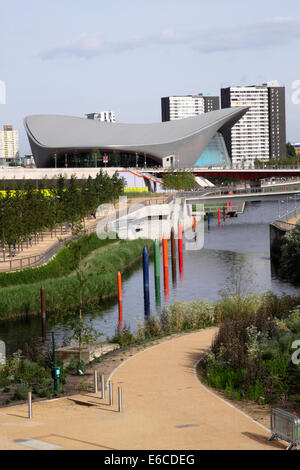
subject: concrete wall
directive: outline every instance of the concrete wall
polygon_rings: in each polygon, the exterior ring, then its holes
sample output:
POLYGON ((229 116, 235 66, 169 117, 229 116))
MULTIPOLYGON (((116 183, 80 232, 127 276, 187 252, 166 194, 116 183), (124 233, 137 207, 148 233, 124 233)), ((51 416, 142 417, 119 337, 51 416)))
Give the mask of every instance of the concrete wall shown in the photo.
POLYGON ((276 268, 279 264, 281 251, 282 240, 285 234, 286 234, 286 230, 284 230, 280 228, 274 224, 270 224, 270 255, 271 261, 274 265, 276 268))

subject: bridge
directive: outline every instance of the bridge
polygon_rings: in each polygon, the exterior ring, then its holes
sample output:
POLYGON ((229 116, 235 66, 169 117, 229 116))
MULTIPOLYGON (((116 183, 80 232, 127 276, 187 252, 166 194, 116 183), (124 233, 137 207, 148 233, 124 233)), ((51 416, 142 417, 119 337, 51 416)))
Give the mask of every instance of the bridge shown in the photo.
MULTIPOLYGON (((198 167, 186 168, 186 170, 192 172, 196 176, 207 178, 217 177, 222 178, 226 178, 250 181, 272 178, 281 178, 300 177, 300 166, 295 167, 273 168, 245 169, 230 167, 198 167)), ((170 169, 164 168, 148 168, 141 170, 145 173, 151 173, 161 178, 165 172, 170 172, 170 169)), ((181 170, 174 169, 175 173, 181 170)))
POLYGON ((241 191, 237 194, 229 194, 228 192, 224 193, 220 191, 218 195, 214 192, 203 192, 203 194, 196 195, 192 193, 184 193, 186 200, 186 204, 207 204, 207 203, 224 205, 228 202, 232 202, 232 204, 239 202, 269 201, 280 200, 290 198, 296 198, 296 196, 300 194, 300 189, 296 190, 285 191, 255 192, 243 192, 241 191))
MULTIPOLYGON (((0 170, 0 189, 4 189, 7 182, 17 184, 25 180, 30 181, 37 185, 43 179, 46 184, 56 179, 62 174, 66 179, 70 179, 72 175, 75 175, 79 181, 90 177, 95 178, 101 169, 106 172, 111 176, 117 171, 121 174, 128 171, 138 177, 143 178, 145 182, 150 181, 157 184, 161 184, 164 173, 169 172, 170 169, 161 167, 153 168, 119 168, 115 167, 103 168, 96 167, 86 168, 26 168, 2 167, 0 170)), ((296 167, 249 169, 243 169, 231 167, 199 167, 187 168, 186 170, 192 172, 195 176, 206 180, 215 177, 249 181, 251 186, 260 189, 262 179, 277 178, 300 178, 300 167, 296 167)), ((174 169, 175 173, 180 170, 174 169)))

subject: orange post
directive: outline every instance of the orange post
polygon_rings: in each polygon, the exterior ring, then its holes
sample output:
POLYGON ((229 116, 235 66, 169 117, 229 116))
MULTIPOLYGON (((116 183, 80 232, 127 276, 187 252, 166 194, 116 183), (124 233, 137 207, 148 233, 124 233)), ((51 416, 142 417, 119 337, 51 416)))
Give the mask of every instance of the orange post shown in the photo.
POLYGON ((220 228, 221 226, 221 218, 220 207, 218 210, 218 222, 220 228))
POLYGON ((197 224, 196 221, 196 216, 194 216, 193 226, 194 230, 195 233, 196 231, 197 224))
POLYGON ((117 277, 118 283, 118 292, 119 310, 119 331, 122 332, 122 294, 122 285, 121 274, 119 270, 118 273, 117 277))
POLYGON ((164 288, 166 293, 167 293, 169 288, 168 269, 168 241, 165 234, 164 233, 163 240, 163 258, 164 276, 164 288))

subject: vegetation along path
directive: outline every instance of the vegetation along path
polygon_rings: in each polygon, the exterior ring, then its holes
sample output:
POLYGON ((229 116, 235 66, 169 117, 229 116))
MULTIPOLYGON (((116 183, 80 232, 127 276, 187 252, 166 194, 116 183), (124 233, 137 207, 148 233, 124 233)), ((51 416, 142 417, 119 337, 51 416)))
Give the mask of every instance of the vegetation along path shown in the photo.
POLYGON ((108 397, 101 399, 101 393, 80 395, 44 402, 33 403, 33 420, 27 420, 27 406, 23 405, 0 409, 0 449, 27 449, 32 445, 45 446, 53 445, 63 449, 101 449, 105 450, 126 449, 244 449, 270 450, 281 449, 287 447, 281 442, 267 440, 270 434, 268 430, 215 395, 199 382, 195 372, 195 365, 205 350, 210 347, 216 328, 212 328, 176 337, 162 342, 137 354, 125 362, 111 374, 115 398, 117 386, 122 386, 123 394, 123 412, 118 414, 116 398, 112 407, 108 405, 108 397))

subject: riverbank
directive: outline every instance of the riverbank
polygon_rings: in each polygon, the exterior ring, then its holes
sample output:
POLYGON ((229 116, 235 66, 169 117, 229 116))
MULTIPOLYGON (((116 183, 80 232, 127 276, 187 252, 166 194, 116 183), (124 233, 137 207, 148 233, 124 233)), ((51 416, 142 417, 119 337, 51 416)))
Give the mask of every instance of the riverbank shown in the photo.
MULTIPOLYGON (((45 288, 47 316, 66 308, 70 310, 78 307, 80 301, 79 296, 79 281, 75 271, 68 272, 65 266, 61 266, 64 275, 60 276, 59 266, 54 258, 48 272, 47 265, 39 268, 31 268, 36 271, 27 270, 23 272, 10 274, 17 280, 29 276, 34 272, 39 276, 39 270, 46 273, 45 279, 22 285, 22 280, 16 286, 3 287, 0 291, 0 319, 6 319, 32 315, 40 313, 40 288, 42 282, 45 288), (53 264, 58 272, 56 277, 52 271, 53 264)), ((101 299, 115 296, 117 292, 116 280, 118 271, 124 273, 134 265, 137 261, 141 259, 143 246, 147 246, 151 255, 153 248, 153 241, 140 239, 132 241, 119 240, 114 243, 110 240, 99 240, 94 234, 89 236, 95 238, 93 247, 98 246, 98 249, 93 250, 81 263, 81 268, 84 273, 83 300, 86 306, 92 303, 98 303, 101 299)), ((63 255, 61 260, 59 259, 58 264, 66 262, 63 255)), ((71 264, 72 268, 76 270, 76 266, 71 264)))

